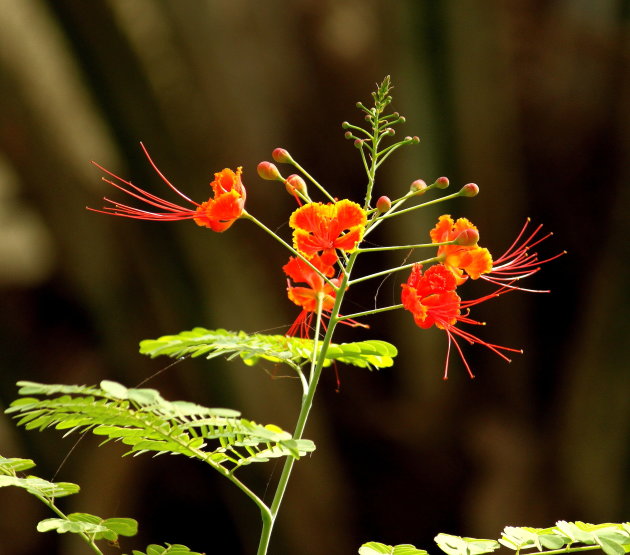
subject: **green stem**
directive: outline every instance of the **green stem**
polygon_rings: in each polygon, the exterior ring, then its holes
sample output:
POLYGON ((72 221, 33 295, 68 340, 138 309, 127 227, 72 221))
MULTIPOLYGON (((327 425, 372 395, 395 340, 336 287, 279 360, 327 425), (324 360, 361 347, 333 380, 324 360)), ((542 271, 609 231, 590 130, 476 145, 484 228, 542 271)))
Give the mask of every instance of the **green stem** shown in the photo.
POLYGON ((332 287, 335 292, 338 292, 338 287, 306 258, 303 255, 266 226, 259 220, 247 212, 245 210, 241 217, 251 221, 281 244, 294 255, 303 261, 323 279, 326 283, 332 287))
POLYGON ((335 202, 335 200, 321 184, 313 177, 298 163, 294 160, 292 160, 291 163, 294 167, 304 174, 331 202, 335 202))
POLYGON ((426 264, 434 262, 439 262, 443 260, 444 256, 442 255, 416 262, 411 263, 404 265, 379 272, 365 276, 349 281, 348 285, 352 285, 374 278, 379 277, 401 271, 411 268, 417 264, 426 264))
MULTIPOLYGON (((378 116, 375 115, 373 122, 372 145, 371 149, 372 153, 370 157, 371 164, 369 168, 366 167, 366 171, 368 176, 368 181, 365 200, 364 203, 364 210, 368 210, 370 208, 373 186, 374 188, 376 169, 377 169, 378 149, 380 139, 378 127, 378 116)), ((362 157, 363 153, 361 149, 362 157)))
POLYGON ((393 213, 391 211, 383 215, 378 221, 382 221, 389 218, 394 216, 398 216, 409 212, 448 200, 462 196, 462 195, 458 190, 458 192, 423 203, 404 209, 397 211, 393 213))
POLYGON ((338 319, 341 321, 351 319, 355 319, 361 317, 375 314, 384 312, 398 309, 403 308, 403 304, 399 304, 397 305, 393 305, 386 307, 356 313, 347 315, 340 316, 338 319))
POLYGON ((602 550, 601 546, 597 545, 588 546, 576 547, 575 548, 567 546, 567 547, 560 549, 545 551, 538 552, 537 555, 552 555, 564 553, 568 553, 584 551, 595 550, 602 550))
MULTIPOLYGON (((397 210, 401 205, 412 197, 417 196, 418 193, 408 193, 399 199, 393 202, 390 210, 389 211, 370 222, 364 234, 364 238, 381 224, 385 220, 411 211, 447 200, 461 196, 461 190, 457 193, 456 193, 413 206, 403 210, 397 210)), ((424 190, 422 194, 426 194, 430 190, 436 187, 436 183, 433 183, 424 190)))
POLYGON ((436 247, 448 245, 452 245, 456 244, 456 239, 451 241, 436 243, 410 245, 390 246, 380 247, 360 248, 356 250, 363 253, 367 252, 391 251, 398 250, 412 250, 418 248, 432 247, 436 247))
MULTIPOLYGON (((340 320, 339 312, 345 292, 348 286, 350 273, 359 252, 354 252, 350 257, 330 315, 328 324, 315 365, 311 368, 311 373, 309 387, 302 399, 301 407, 293 435, 293 439, 301 439, 312 407, 315 394, 324 365, 326 357, 336 326, 340 320)), ((294 457, 288 457, 285 462, 271 505, 269 518, 263 517, 263 525, 257 555, 267 555, 272 530, 295 462, 294 457)), ((321 317, 321 309, 319 309, 316 327, 316 334, 318 333, 321 317)), ((317 352, 314 351, 313 361, 317 352)))
MULTIPOLYGON (((61 510, 57 508, 55 504, 45 497, 35 494, 36 499, 37 498, 41 501, 58 516, 64 520, 69 521, 70 519, 61 510)), ((102 551, 98 547, 94 542, 94 540, 89 537, 89 535, 83 532, 79 532, 78 536, 85 541, 93 552, 98 554, 103 555, 102 551)))

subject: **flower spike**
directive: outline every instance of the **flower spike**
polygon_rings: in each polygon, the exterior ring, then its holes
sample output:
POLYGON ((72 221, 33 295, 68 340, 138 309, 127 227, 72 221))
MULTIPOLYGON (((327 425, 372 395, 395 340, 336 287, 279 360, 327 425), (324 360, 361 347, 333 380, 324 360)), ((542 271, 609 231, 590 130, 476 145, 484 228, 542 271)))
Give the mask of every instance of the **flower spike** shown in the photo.
POLYGON ((192 205, 193 208, 182 206, 158 197, 123 179, 96 163, 91 163, 114 179, 102 178, 106 182, 133 197, 159 210, 159 211, 146 210, 126 205, 105 197, 104 200, 111 205, 100 210, 88 207, 88 209, 96 212, 136 219, 155 221, 174 221, 192 219, 197 225, 209 228, 217 232, 221 232, 229 228, 243 213, 246 196, 246 192, 241 180, 242 167, 237 168, 236 172, 227 168, 215 174, 214 179, 210 184, 214 193, 214 197, 203 203, 198 203, 192 200, 179 190, 166 178, 153 161, 142 143, 141 147, 150 164, 165 184, 179 196, 192 205))

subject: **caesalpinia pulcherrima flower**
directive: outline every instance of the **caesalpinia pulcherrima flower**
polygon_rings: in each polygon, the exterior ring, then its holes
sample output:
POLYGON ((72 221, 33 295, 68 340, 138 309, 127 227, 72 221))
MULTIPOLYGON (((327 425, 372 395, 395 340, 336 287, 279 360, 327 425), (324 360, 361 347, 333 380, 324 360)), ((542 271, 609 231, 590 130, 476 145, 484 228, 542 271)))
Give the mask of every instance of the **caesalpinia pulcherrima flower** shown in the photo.
POLYGON ((334 203, 308 203, 294 211, 290 218, 289 224, 294 230, 293 234, 294 248, 308 259, 317 253, 331 253, 338 249, 351 253, 357 246, 363 237, 367 220, 366 212, 356 203, 345 199, 334 203))
MULTIPOLYGON (((475 243, 470 245, 442 245, 438 247, 438 256, 443 257, 442 261, 455 277, 459 286, 469 277, 474 280, 480 278, 495 284, 525 291, 533 291, 512 285, 515 281, 528 277, 540 270, 540 265, 561 256, 564 252, 558 254, 545 260, 539 260, 536 252, 530 252, 532 248, 553 234, 538 236, 543 225, 540 225, 526 237, 525 233, 529 225, 529 218, 512 244, 502 255, 494 260, 488 249, 479 246, 475 243)), ((430 233, 433 243, 438 243, 452 241, 466 233, 478 233, 477 228, 467 218, 460 218, 455 221, 448 215, 442 215, 430 233)))
POLYGON ((421 264, 413 265, 412 271, 406 283, 402 285, 401 299, 404 308, 413 314, 414 320, 419 327, 426 329, 434 325, 446 332, 448 339, 448 348, 445 366, 444 379, 448 378, 448 367, 451 343, 454 344, 470 376, 474 376, 457 340, 456 336, 461 338, 472 344, 478 343, 488 348, 506 360, 510 360, 502 351, 521 352, 521 350, 501 346, 487 342, 476 336, 457 327, 458 323, 481 325, 483 324, 468 317, 468 308, 500 295, 508 289, 501 288, 486 296, 473 300, 463 301, 457 293, 457 278, 450 268, 442 264, 437 264, 429 268, 423 273, 421 264))
POLYGON ((308 332, 313 314, 317 312, 320 302, 322 314, 328 313, 332 310, 336 295, 333 285, 338 288, 341 279, 332 277, 335 273, 336 255, 325 254, 320 256, 316 254, 309 260, 310 265, 302 259, 297 257, 290 257, 289 262, 283 266, 283 270, 288 277, 287 284, 287 293, 290 300, 302 308, 302 311, 286 334, 292 337, 299 329, 301 337, 308 338, 308 332), (295 283, 303 283, 307 286, 296 286, 291 281, 295 283), (330 278, 330 284, 323 276, 330 278), (319 269, 320 274, 314 268, 319 269))
POLYGON ((171 221, 192 219, 197 225, 209 228, 214 231, 221 232, 229 228, 243 213, 246 196, 246 191, 241 179, 242 168, 240 167, 235 171, 227 168, 214 174, 214 180, 210 183, 214 196, 205 202, 197 203, 189 198, 175 187, 162 173, 153 162, 145 147, 140 144, 151 165, 161 178, 174 192, 194 207, 188 208, 160 198, 121 178, 94 162, 92 163, 117 181, 103 178, 103 180, 133 197, 159 210, 155 211, 141 209, 119 203, 108 198, 103 199, 112 205, 99 210, 88 208, 93 211, 130 218, 157 221, 171 221))
MULTIPOLYGON (((490 272, 493 265, 492 256, 488 250, 477 245, 457 245, 439 245, 437 255, 443 258, 443 263, 454 275, 457 285, 464 283, 468 276, 477 280, 482 274, 490 272)), ((434 228, 429 232, 433 243, 439 243, 453 241, 468 230, 477 232, 477 228, 466 218, 460 218, 454 222, 450 215, 442 215, 434 228)))

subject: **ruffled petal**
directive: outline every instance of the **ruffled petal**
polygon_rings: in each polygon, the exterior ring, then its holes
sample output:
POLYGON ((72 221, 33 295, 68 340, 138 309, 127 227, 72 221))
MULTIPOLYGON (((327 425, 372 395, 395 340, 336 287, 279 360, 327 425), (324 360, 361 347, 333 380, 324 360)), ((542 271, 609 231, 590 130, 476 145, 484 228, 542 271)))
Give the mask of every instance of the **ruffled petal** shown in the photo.
POLYGON ((451 240, 449 237, 454 224, 454 222, 450 215, 443 215, 439 217, 438 222, 434 228, 430 231, 430 235, 433 243, 438 243, 445 242, 451 240))
POLYGON ((364 226, 357 226, 352 228, 345 234, 341 236, 333 242, 334 248, 340 249, 345 251, 350 252, 354 251, 362 239, 363 235, 365 229, 364 226))

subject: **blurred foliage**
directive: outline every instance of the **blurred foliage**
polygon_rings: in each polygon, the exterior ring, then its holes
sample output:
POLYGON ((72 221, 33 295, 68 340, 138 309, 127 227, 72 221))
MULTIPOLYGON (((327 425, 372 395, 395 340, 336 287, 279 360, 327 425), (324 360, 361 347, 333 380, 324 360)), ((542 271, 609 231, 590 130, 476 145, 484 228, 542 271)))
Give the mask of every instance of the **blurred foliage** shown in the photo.
MULTIPOLYGON (((416 1, 356 0, 283 2, 163 0, 0 0, 0 403, 5 407, 16 397, 16 380, 91 384, 107 378, 134 385, 165 369, 149 382, 171 398, 234 407, 260 421, 272 421, 289 430, 298 406, 300 385, 267 366, 265 371, 213 361, 187 360, 170 367, 137 355, 137 341, 199 326, 283 333, 296 316, 284 295, 283 253, 245 221, 220 236, 184 223, 165 225, 109 218, 84 211, 112 193, 88 161, 92 159, 150 190, 163 186, 144 159, 138 143, 144 141, 164 174, 194 198, 203 198, 215 170, 243 165, 248 209, 274 229, 285 230, 293 201, 281 188, 257 178, 255 168, 277 146, 285 147, 317 178, 350 199, 365 187, 357 152, 344 140, 340 122, 358 117, 354 107, 385 74, 393 75, 395 109, 408 116, 404 132, 421 136, 421 145, 388 162, 375 191, 395 197, 415 179, 448 175, 454 184, 478 182, 480 197, 448 206, 454 215, 468 215, 481 230, 484 245, 500 253, 528 215, 555 232, 556 248, 570 253, 536 276, 536 287, 553 290, 549 295, 512 296, 486 309, 488 340, 526 349, 509 367, 478 349, 467 356, 479 376, 472 382, 454 367, 446 384, 440 379, 445 348, 443 335, 417 329, 406 313, 371 318, 369 333, 350 329, 340 342, 382 338, 400 349, 395 366, 373 375, 362 369, 342 369, 339 388, 332 370, 324 381, 307 434, 318 446, 317 455, 300 463, 285 502, 273 553, 319 554, 318 545, 337 545, 337 553, 352 553, 368 537, 426 545, 439 529, 492 538, 510 521, 541 523, 564 519, 620 521, 630 510, 630 376, 628 365, 628 263, 624 256, 629 168, 627 5, 623 0, 416 1)), ((122 462, 115 450, 97 450, 88 438, 75 447, 54 434, 27 434, 0 419, 0 442, 5 456, 34 458, 44 478, 82 483, 81 507, 93 514, 128 514, 140 521, 140 546, 159 541, 206 549, 204 526, 188 527, 184 506, 222 529, 230 553, 249 553, 257 535, 257 517, 247 503, 199 468, 178 458, 122 462), (145 486, 129 494, 131 481, 145 486)), ((0 555, 82 553, 65 535, 37 535, 33 524, 45 516, 37 506, 5 490, 0 501, 12 511, 0 524, 0 555)), ((375 290, 358 286, 351 296, 358 310, 395 300, 400 289, 392 278, 375 290)), ((390 244, 424 236, 433 222, 410 217, 382 230, 390 244)), ((258 473, 260 488, 277 476, 258 473)), ((403 263, 392 254, 382 265, 403 263)))

